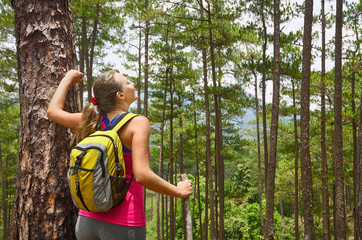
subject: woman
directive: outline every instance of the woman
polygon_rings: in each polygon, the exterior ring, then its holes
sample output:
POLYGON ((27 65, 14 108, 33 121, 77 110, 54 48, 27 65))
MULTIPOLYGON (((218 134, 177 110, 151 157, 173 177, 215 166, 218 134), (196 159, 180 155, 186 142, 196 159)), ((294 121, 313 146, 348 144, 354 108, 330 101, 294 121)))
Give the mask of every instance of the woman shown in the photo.
MULTIPOLYGON (((143 201, 143 186, 153 191, 175 197, 185 198, 192 194, 192 185, 191 181, 179 182, 176 187, 164 180, 150 170, 149 166, 148 155, 150 128, 148 119, 143 116, 136 116, 121 128, 118 133, 122 142, 126 167, 127 180, 128 182, 133 172, 134 179, 131 184, 125 200, 118 205, 107 212, 101 212, 93 213, 80 210, 76 226, 76 235, 78 240, 107 239, 145 239, 145 219, 143 201)), ((102 74, 95 82, 93 87, 94 97, 85 107, 81 113, 70 113, 63 110, 65 99, 71 84, 82 82, 83 74, 75 70, 71 70, 65 76, 60 83, 49 105, 47 113, 48 118, 57 123, 66 127, 76 130, 73 145, 79 142, 94 131, 101 118, 103 129, 107 129, 108 122, 113 122, 122 114, 128 112, 130 106, 138 97, 134 88, 134 84, 121 74, 111 71, 102 74)))

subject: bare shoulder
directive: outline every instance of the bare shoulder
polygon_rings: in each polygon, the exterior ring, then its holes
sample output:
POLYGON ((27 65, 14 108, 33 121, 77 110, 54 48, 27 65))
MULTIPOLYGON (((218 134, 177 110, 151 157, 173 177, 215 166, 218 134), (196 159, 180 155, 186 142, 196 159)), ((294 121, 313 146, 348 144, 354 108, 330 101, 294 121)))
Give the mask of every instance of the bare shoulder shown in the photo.
POLYGON ((147 117, 140 115, 139 115, 135 117, 130 121, 130 125, 132 126, 139 127, 149 127, 149 121, 147 117))

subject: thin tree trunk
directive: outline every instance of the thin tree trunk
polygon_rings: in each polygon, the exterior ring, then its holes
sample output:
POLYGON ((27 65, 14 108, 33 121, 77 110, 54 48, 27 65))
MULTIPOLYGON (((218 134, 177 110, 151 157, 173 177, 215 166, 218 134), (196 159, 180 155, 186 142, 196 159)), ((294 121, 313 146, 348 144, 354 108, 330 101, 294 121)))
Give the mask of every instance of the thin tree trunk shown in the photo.
POLYGON ((7 239, 8 234, 7 230, 8 230, 7 222, 8 224, 7 217, 7 210, 6 205, 7 207, 6 194, 6 186, 4 169, 3 164, 3 157, 1 145, 1 141, 0 143, 0 169, 2 193, 2 202, 3 228, 3 238, 4 240, 7 239))
MULTIPOLYGON (((174 131, 173 127, 174 109, 173 100, 174 90, 173 83, 172 68, 171 66, 170 73, 170 174, 170 183, 173 184, 174 182, 174 176, 173 178, 174 170, 174 162, 173 145, 174 131)), ((171 240, 175 239, 175 218, 174 205, 175 205, 173 197, 169 197, 170 205, 170 238, 171 240)))
POLYGON ((255 72, 253 72, 253 73, 255 81, 254 87, 255 85, 255 97, 256 115, 257 135, 258 158, 258 188, 259 206, 259 210, 261 227, 260 230, 261 235, 263 235, 264 225, 263 215, 262 196, 262 188, 261 161, 261 155, 260 136, 259 116, 259 109, 258 90, 258 85, 257 76, 255 72))
MULTIPOLYGON (((74 230, 76 216, 65 179, 68 166, 68 158, 70 137, 68 132, 65 128, 50 121, 46 116, 46 111, 52 94, 67 71, 75 67, 75 51, 73 39, 73 28, 71 14, 71 6, 69 1, 60 0, 46 1, 30 1, 21 0, 13 2, 15 11, 15 21, 16 43, 18 54, 18 71, 21 117, 21 135, 19 145, 19 157, 17 178, 10 239, 75 239, 74 230)), ((71 112, 80 111, 80 92, 76 91, 77 87, 73 86, 70 90, 64 109, 71 112)))
POLYGON ((323 240, 331 240, 330 228, 329 205, 328 181, 327 176, 327 169, 328 171, 326 153, 327 153, 326 148, 326 138, 325 134, 326 129, 325 102, 325 25, 326 27, 325 19, 325 4, 324 0, 321 1, 322 29, 322 56, 321 63, 322 61, 321 78, 321 84, 322 82, 321 91, 321 166, 322 188, 322 201, 323 223, 323 240))
POLYGON ((356 163, 354 165, 354 171, 355 189, 354 196, 355 194, 354 215, 354 232, 355 240, 362 240, 362 130, 361 132, 362 126, 362 103, 360 103, 359 110, 359 122, 358 143, 358 147, 356 163))
POLYGON ((306 0, 305 7, 304 29, 303 44, 303 52, 302 75, 301 104, 301 161, 302 189, 303 207, 305 238, 313 240, 316 239, 314 227, 312 193, 312 177, 310 153, 309 142, 309 125, 310 117, 309 113, 310 99, 310 76, 311 54, 311 39, 313 11, 313 0, 306 0))
MULTIPOLYGON (((164 134, 165 117, 166 107, 167 94, 168 84, 168 68, 167 67, 166 72, 166 79, 164 91, 163 102, 162 117, 160 131, 160 138, 161 136, 160 145, 160 156, 158 174, 159 176, 163 177, 163 162, 164 134)), ((158 235, 158 239, 163 239, 163 234, 161 234, 161 230, 164 231, 164 221, 163 223, 164 215, 164 210, 162 205, 162 227, 160 226, 161 222, 160 217, 160 200, 161 194, 159 194, 158 197, 157 210, 158 218, 157 225, 158 235)))
POLYGON ((264 239, 274 239, 274 229, 273 225, 274 221, 274 202, 275 180, 275 175, 277 159, 277 149, 278 129, 279 107, 280 85, 280 4, 279 0, 274 0, 274 59, 273 82, 273 89, 272 112, 271 124, 270 137, 270 146, 268 160, 266 185, 268 186, 266 190, 266 206, 265 229, 265 234, 264 239))
MULTIPOLYGON (((294 231, 295 229, 295 240, 299 240, 299 219, 298 221, 299 213, 299 165, 299 150, 298 133, 298 129, 297 114, 295 111, 293 114, 294 128, 294 132, 295 152, 295 168, 294 172, 295 176, 294 189, 295 187, 294 200, 294 210, 295 226, 294 231)), ((295 86, 295 84, 293 80, 292 81, 293 101, 293 105, 294 109, 298 109, 296 105, 295 86)))
MULTIPOLYGON (((148 93, 149 73, 149 22, 147 19, 145 22, 145 40, 144 38, 145 43, 145 47, 144 66, 144 105, 143 114, 146 118, 148 115, 148 93)), ((146 211, 146 188, 144 188, 144 207, 146 211)), ((148 0, 145 0, 145 11, 148 12, 149 3, 148 0)))
MULTIPOLYGON (((209 196, 210 202, 210 239, 213 240, 217 238, 216 232, 215 217, 215 209, 214 190, 212 178, 213 174, 212 173, 212 167, 211 156, 207 164, 207 171, 209 172, 209 176, 208 180, 209 184, 209 189, 208 187, 210 198, 209 196)), ((211 21, 211 10, 210 3, 208 3, 208 9, 207 13, 209 26, 209 35, 210 55, 212 71, 212 76, 214 87, 216 89, 216 83, 215 62, 213 42, 213 38, 211 26, 212 22, 211 21)), ((216 157, 218 162, 220 155, 220 150, 219 137, 218 135, 220 131, 220 116, 218 116, 218 94, 214 94, 215 112, 215 137, 216 157)))
POLYGON ((342 36, 343 14, 342 12, 343 2, 342 0, 337 0, 336 7, 336 32, 335 55, 335 84, 334 107, 335 118, 334 131, 334 158, 335 188, 336 210, 335 214, 336 220, 335 235, 335 239, 345 240, 347 228, 346 227, 345 202, 344 185, 343 160, 343 151, 342 108, 342 36))
POLYGON ((96 7, 96 13, 93 25, 92 33, 91 38, 91 42, 89 47, 90 49, 90 51, 89 56, 87 53, 87 63, 88 61, 86 73, 87 75, 87 88, 88 96, 88 100, 89 102, 92 96, 93 74, 93 69, 94 53, 95 43, 97 36, 98 27, 99 9, 99 4, 97 4, 96 7))
POLYGON ((143 29, 139 28, 139 32, 138 55, 138 73, 137 90, 138 94, 137 105, 137 113, 141 113, 141 86, 142 80, 141 82, 142 72, 142 63, 141 59, 142 55, 141 51, 142 49, 142 30, 143 29))
MULTIPOLYGON (((267 128, 266 97, 266 61, 267 39, 267 30, 265 18, 264 14, 265 0, 262 0, 261 3, 262 4, 261 9, 261 13, 263 29, 263 33, 262 60, 262 104, 263 126, 263 137, 264 155, 265 177, 265 182, 267 178, 268 158, 268 135, 267 128)), ((265 184, 265 189, 267 189, 269 185, 265 184)))
MULTIPOLYGON (((220 153, 219 151, 218 170, 218 185, 219 207, 219 217, 216 218, 220 220, 217 222, 218 238, 219 239, 225 239, 225 225, 224 221, 225 205, 224 187, 225 171, 224 161, 223 148, 223 135, 222 124, 221 101, 221 97, 219 94, 218 103, 218 109, 217 107, 218 115, 220 120, 219 133, 218 132, 219 138, 219 147, 220 153)), ((219 67, 218 88, 221 89, 221 67, 219 67)))
MULTIPOLYGON (((199 163, 200 165, 199 157, 198 136, 197 120, 196 113, 196 109, 195 107, 194 114, 194 119, 195 137, 195 141, 196 159, 196 172, 197 194, 197 198, 199 210, 199 219, 200 235, 200 239, 203 239, 202 219, 202 209, 201 205, 200 186, 200 170, 199 163)), ((195 99, 195 96, 192 98, 195 99)))
MULTIPOLYGON (((207 56, 205 44, 206 44, 205 40, 203 36, 201 36, 202 55, 203 69, 204 96, 205 100, 205 107, 206 139, 206 173, 205 196, 205 217, 204 221, 205 227, 205 232, 204 236, 205 240, 208 240, 208 223, 209 219, 208 215, 209 203, 209 199, 213 199, 213 195, 209 197, 209 186, 211 182, 211 189, 212 187, 212 178, 211 155, 211 149, 210 116, 209 92, 208 86, 207 71, 207 56)), ((203 0, 200 0, 200 10, 201 18, 204 19, 203 13, 204 9, 203 4, 203 0)))

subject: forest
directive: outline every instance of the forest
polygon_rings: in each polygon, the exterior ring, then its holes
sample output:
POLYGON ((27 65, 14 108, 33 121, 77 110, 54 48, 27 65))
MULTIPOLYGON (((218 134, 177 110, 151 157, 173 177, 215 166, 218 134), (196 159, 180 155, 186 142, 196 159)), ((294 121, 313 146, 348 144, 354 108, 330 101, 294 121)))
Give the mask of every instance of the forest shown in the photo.
MULTIPOLYGON (((92 96, 92 83, 101 73, 111 69, 121 72, 136 84, 139 99, 130 109, 147 117, 151 123, 150 162, 153 172, 175 185, 183 172, 192 180, 194 192, 189 198, 191 211, 193 239, 355 239, 362 240, 362 117, 361 113, 362 67, 361 43, 362 27, 362 6, 359 0, 332 1, 260 0, 231 1, 227 0, 127 0, 122 1, 84 0, 0 0, 0 239, 75 239, 74 230, 77 212, 71 201, 66 180, 69 159, 71 131, 50 121, 46 115, 47 106, 60 81, 68 70, 77 69, 84 73, 84 82, 70 89, 65 107, 68 111, 79 112, 92 96)), ((181 200, 144 190, 147 239, 186 239, 181 200)))

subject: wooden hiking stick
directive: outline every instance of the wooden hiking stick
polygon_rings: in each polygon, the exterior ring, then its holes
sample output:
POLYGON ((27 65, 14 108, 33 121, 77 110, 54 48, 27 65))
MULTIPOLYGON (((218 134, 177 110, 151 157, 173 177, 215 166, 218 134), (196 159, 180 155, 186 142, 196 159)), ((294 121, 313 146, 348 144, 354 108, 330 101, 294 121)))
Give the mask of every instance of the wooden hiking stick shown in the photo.
MULTIPOLYGON (((182 209, 184 220, 184 235, 185 235, 184 239, 187 240, 191 240, 193 239, 192 228, 192 220, 190 206, 190 202, 189 197, 185 199, 182 199, 182 209)), ((188 177, 186 173, 182 173, 184 174, 181 174, 181 180, 183 181, 188 180, 188 177)))

